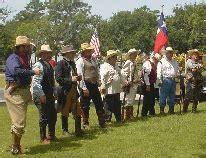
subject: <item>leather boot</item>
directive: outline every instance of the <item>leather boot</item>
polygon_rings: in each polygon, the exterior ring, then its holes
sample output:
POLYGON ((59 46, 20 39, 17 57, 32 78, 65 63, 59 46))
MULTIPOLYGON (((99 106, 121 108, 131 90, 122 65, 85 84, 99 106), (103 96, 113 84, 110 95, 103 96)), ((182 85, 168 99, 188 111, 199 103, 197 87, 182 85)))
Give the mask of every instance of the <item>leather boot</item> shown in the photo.
POLYGON ((168 113, 171 114, 175 114, 174 111, 174 107, 169 107, 169 109, 168 113))
POLYGON ((128 105, 126 108, 125 106, 126 111, 126 115, 125 120, 130 120, 131 119, 130 116, 130 107, 128 105))
POLYGON ((186 113, 188 111, 189 101, 190 100, 185 99, 183 105, 183 112, 186 113))
POLYGON ((48 126, 48 138, 47 139, 51 141, 59 142, 59 139, 56 137, 55 132, 55 124, 57 123, 49 123, 48 126))
POLYGON ((47 137, 46 136, 46 126, 40 126, 40 142, 44 141, 47 137))
POLYGON ((17 136, 18 135, 14 132, 12 132, 13 145, 12 143, 10 150, 13 155, 16 155, 23 154, 20 143, 21 137, 17 136))
POLYGON ((164 108, 165 107, 160 107, 160 113, 161 115, 165 115, 164 108))
POLYGON ((195 104, 193 104, 192 109, 192 113, 196 113, 197 109, 197 105, 195 104))
POLYGON ((100 112, 97 112, 98 119, 100 127, 102 128, 106 128, 105 117, 104 112, 98 111, 100 112))
POLYGON ((76 137, 82 137, 83 135, 83 133, 81 129, 81 116, 77 116, 75 119, 75 133, 76 137))
POLYGON ((133 113, 134 109, 133 106, 130 106, 130 111, 129 109, 130 113, 130 119, 134 119, 133 113))
POLYGON ((83 128, 87 130, 89 129, 89 109, 82 109, 83 111, 83 128))
POLYGON ((61 116, 62 126, 62 131, 64 136, 68 136, 69 135, 68 126, 68 117, 64 116, 61 116))

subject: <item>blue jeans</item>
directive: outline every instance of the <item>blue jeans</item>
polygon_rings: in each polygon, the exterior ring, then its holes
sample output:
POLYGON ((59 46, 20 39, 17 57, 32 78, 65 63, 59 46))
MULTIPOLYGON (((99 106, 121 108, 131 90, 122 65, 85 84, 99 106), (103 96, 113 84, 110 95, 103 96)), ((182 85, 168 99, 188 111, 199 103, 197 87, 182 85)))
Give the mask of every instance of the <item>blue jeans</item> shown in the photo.
POLYGON ((166 99, 169 106, 170 107, 174 107, 175 103, 176 86, 176 81, 171 79, 164 79, 163 82, 162 87, 160 89, 160 107, 165 107, 166 105, 166 99))

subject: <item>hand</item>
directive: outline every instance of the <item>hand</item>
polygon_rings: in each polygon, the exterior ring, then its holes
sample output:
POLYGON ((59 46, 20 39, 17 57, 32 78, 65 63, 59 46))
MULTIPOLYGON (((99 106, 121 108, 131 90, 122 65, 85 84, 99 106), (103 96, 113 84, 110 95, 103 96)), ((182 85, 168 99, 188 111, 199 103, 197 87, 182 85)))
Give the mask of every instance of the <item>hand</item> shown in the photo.
POLYGON ((146 87, 146 91, 150 91, 150 86, 148 84, 146 87))
POLYGON ((83 95, 86 97, 90 96, 89 95, 89 91, 90 90, 87 89, 83 90, 83 95))
POLYGON ((46 96, 41 96, 40 98, 40 102, 41 104, 45 104, 46 102, 46 96))
POLYGON ((77 82, 78 80, 78 76, 72 76, 72 82, 77 82))
POLYGON ((41 71, 39 68, 34 68, 33 70, 35 74, 36 75, 40 75, 41 71))
POLYGON ((106 89, 101 89, 101 93, 104 94, 106 94, 106 89))
POLYGON ((77 81, 81 81, 82 80, 82 76, 80 75, 77 76, 77 81))

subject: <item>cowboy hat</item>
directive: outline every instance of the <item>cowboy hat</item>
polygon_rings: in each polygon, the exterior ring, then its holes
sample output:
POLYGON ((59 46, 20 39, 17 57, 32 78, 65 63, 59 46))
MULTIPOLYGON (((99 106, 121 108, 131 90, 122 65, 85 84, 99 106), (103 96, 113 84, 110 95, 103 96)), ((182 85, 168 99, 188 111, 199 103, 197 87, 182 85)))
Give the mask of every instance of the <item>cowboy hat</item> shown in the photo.
POLYGON ((52 52, 52 51, 49 45, 47 45, 43 44, 41 47, 40 51, 37 52, 37 56, 39 56, 41 53, 46 52, 52 52))
POLYGON ((105 60, 106 59, 112 58, 111 57, 116 55, 117 57, 120 53, 114 50, 109 50, 105 53, 107 53, 107 56, 105 56, 105 60))
POLYGON ((151 57, 151 58, 155 58, 156 60, 160 60, 161 59, 161 55, 158 53, 154 53, 156 54, 152 54, 151 57))
POLYGON ((139 55, 140 53, 140 51, 135 49, 136 48, 133 48, 129 50, 126 54, 126 56, 130 56, 132 53, 136 53, 136 51, 139 55))
POLYGON ((198 55, 202 54, 197 50, 199 49, 193 49, 186 51, 188 52, 188 56, 191 56, 195 54, 198 55))
POLYGON ((90 43, 82 43, 81 46, 81 53, 85 51, 86 50, 93 50, 94 48, 94 46, 89 44, 90 43))
POLYGON ((173 50, 173 48, 172 47, 168 47, 164 50, 162 50, 159 52, 163 55, 165 55, 167 53, 176 53, 177 51, 178 50, 173 50))
POLYGON ((63 47, 62 48, 61 54, 66 54, 68 52, 76 52, 76 51, 73 47, 72 45, 67 45, 63 47))
POLYGON ((15 48, 16 46, 25 45, 31 45, 31 43, 28 37, 24 36, 17 36, 16 41, 15 48))

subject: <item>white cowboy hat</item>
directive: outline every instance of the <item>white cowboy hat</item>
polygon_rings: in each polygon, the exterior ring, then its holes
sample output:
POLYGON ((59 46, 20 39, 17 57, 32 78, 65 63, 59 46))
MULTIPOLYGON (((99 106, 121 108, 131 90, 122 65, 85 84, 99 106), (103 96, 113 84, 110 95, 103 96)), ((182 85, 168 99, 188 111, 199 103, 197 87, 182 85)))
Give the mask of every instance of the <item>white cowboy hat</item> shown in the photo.
POLYGON ((136 51, 139 55, 140 53, 140 51, 135 49, 136 48, 133 48, 129 50, 126 54, 127 57, 133 53, 136 53, 136 51))
POLYGON ((117 57, 120 53, 114 50, 109 50, 106 52, 107 54, 106 58, 105 56, 106 59, 111 58, 111 57, 116 55, 117 57))
POLYGON ((31 45, 31 43, 28 37, 24 36, 17 36, 16 41, 15 48, 16 46, 25 45, 31 45))
POLYGON ((152 57, 156 59, 159 60, 161 59, 161 55, 158 53, 156 53, 151 56, 152 57))
POLYGON ((52 51, 49 45, 47 45, 43 44, 41 47, 40 51, 37 52, 37 56, 39 56, 41 53, 46 52, 52 52, 52 51))

